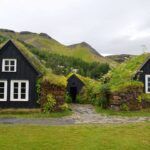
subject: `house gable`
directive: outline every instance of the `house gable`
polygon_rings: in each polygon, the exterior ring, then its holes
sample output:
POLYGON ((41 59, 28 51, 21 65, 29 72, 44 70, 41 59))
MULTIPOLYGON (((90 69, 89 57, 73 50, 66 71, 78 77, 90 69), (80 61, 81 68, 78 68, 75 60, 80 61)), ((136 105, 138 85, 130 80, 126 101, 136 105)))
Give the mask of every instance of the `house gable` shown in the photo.
POLYGON ((0 58, 4 57, 7 58, 16 58, 20 57, 22 61, 25 61, 28 66, 37 74, 40 76, 41 74, 34 66, 30 61, 21 51, 22 50, 19 50, 15 44, 10 40, 0 49, 0 58))
POLYGON ((7 83, 7 87, 6 86, 3 88, 7 88, 4 93, 7 93, 7 99, 4 101, 0 101, 0 107, 11 108, 32 108, 37 107, 37 101, 36 103, 37 98, 36 83, 36 81, 40 74, 36 69, 30 62, 22 52, 14 45, 12 41, 9 41, 1 48, 0 53, 0 80, 2 87, 3 85, 3 81, 6 81, 7 83), (4 72, 2 67, 3 63, 2 65, 4 59, 9 60, 16 60, 16 71, 12 72, 4 72), (17 92, 18 95, 15 94, 16 91, 14 89, 17 84, 18 91, 17 92), (25 88, 26 90, 24 93, 23 89, 21 93, 21 89, 25 88), (13 91, 13 95, 12 93, 13 91))
POLYGON ((72 102, 76 102, 76 99, 77 93, 78 95, 84 85, 84 84, 74 73, 69 79, 68 77, 67 83, 68 81, 67 86, 67 90, 72 99, 72 102))
POLYGON ((84 86, 84 83, 74 74, 70 77, 69 77, 67 81, 69 82, 67 83, 71 82, 72 83, 76 83, 80 84, 84 86))
POLYGON ((150 93, 150 91, 148 92, 148 87, 150 89, 150 87, 147 86, 150 85, 150 83, 147 82, 150 80, 149 77, 150 79, 150 58, 148 58, 140 67, 136 73, 133 78, 135 80, 141 81, 144 85, 144 89, 143 90, 145 93, 150 93))

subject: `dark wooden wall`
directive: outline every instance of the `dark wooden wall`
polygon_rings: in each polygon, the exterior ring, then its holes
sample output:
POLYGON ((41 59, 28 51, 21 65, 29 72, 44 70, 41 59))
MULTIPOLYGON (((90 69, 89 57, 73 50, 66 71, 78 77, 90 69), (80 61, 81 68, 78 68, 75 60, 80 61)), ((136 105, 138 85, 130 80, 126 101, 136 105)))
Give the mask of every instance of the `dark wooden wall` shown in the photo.
POLYGON ((79 93, 84 85, 84 83, 75 75, 73 75, 68 79, 67 88, 68 93, 70 93, 70 88, 73 87, 77 87, 77 95, 79 93))
POLYGON ((37 102, 36 104, 37 97, 36 86, 36 82, 38 75, 38 73, 27 60, 13 44, 12 42, 8 42, 3 48, 4 49, 0 50, 0 80, 7 80, 8 87, 6 88, 8 89, 7 94, 7 101, 4 102, 0 101, 0 107, 3 108, 32 108, 37 107, 37 102), (13 80, 29 80, 29 101, 25 102, 18 102, 10 101, 10 81, 13 80), (2 59, 4 58, 17 59, 17 72, 2 72, 2 59))
POLYGON ((143 82, 144 86, 143 92, 144 91, 145 93, 145 75, 150 75, 150 58, 143 66, 140 71, 141 72, 137 73, 134 79, 138 79, 139 81, 143 82))

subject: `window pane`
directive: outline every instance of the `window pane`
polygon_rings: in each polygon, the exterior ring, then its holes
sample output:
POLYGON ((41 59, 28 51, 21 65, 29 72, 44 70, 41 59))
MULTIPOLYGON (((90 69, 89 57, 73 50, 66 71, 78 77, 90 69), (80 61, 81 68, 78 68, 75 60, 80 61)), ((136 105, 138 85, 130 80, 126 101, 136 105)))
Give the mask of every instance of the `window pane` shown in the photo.
POLYGON ((15 65, 15 61, 13 60, 14 61, 10 61, 10 65, 15 65))
POLYGON ((5 65, 9 65, 9 61, 7 60, 5 60, 5 65))
POLYGON ((0 82, 0 87, 4 88, 2 87, 4 87, 4 82, 0 82))
POLYGON ((14 83, 14 88, 18 88, 18 83, 14 83))
POLYGON ((26 87, 26 83, 21 83, 21 88, 25 88, 26 87))
POLYGON ((25 94, 21 94, 21 99, 25 99, 25 94))
POLYGON ((7 66, 5 66, 5 71, 9 71, 9 67, 7 66))
POLYGON ((4 94, 0 94, 0 99, 4 99, 4 94))
POLYGON ((148 82, 150 82, 150 77, 148 77, 148 82))
POLYGON ((14 99, 18 99, 18 94, 14 94, 14 99))
POLYGON ((26 90, 22 88, 21 91, 21 93, 27 93, 24 91, 26 90))
POLYGON ((14 71, 14 66, 11 66, 10 69, 10 71, 14 71))
POLYGON ((4 93, 4 88, 0 88, 0 93, 4 93))
POLYGON ((14 93, 18 93, 18 89, 16 87, 14 90, 14 93))

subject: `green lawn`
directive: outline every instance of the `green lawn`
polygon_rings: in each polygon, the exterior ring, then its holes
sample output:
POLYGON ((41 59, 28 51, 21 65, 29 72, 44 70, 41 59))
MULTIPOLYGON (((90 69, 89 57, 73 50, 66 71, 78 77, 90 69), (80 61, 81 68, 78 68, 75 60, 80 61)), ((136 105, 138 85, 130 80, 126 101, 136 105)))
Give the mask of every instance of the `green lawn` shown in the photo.
POLYGON ((103 109, 100 107, 96 107, 96 112, 102 114, 100 115, 105 115, 110 116, 108 115, 113 116, 122 116, 127 117, 125 116, 130 117, 137 117, 135 116, 140 117, 150 117, 150 109, 144 109, 140 111, 116 111, 108 109, 103 109))
POLYGON ((144 123, 133 124, 119 125, 85 125, 63 126, 42 126, 20 125, 0 125, 0 150, 150 150, 150 122, 146 122, 144 123))
POLYGON ((41 109, 0 109, 0 118, 58 118, 71 115, 73 113, 70 110, 62 112, 58 112, 44 113, 39 110, 41 109))

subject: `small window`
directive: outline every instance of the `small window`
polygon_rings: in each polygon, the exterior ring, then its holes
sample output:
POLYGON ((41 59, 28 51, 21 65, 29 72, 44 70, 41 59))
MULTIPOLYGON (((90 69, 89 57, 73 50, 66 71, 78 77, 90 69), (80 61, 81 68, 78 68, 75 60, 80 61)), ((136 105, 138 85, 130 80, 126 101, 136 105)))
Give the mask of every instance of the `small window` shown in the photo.
POLYGON ((12 80, 11 83, 11 101, 28 101, 29 93, 29 81, 25 80, 12 80))
POLYGON ((0 80, 0 101, 7 101, 7 81, 3 80, 0 80))
POLYGON ((2 64, 2 72, 16 72, 16 59, 3 59, 2 64))
POLYGON ((150 93, 150 75, 146 75, 145 78, 145 91, 146 93, 150 93))

